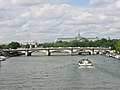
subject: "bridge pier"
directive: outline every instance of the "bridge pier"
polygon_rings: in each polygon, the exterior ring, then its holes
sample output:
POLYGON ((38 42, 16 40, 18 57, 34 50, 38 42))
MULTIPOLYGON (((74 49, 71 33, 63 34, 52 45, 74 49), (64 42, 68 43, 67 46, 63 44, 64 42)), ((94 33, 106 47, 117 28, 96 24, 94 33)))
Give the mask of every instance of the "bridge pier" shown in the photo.
POLYGON ((92 49, 91 55, 92 55, 96 54, 94 53, 94 49, 92 49))
POLYGON ((69 54, 72 55, 73 53, 73 48, 71 48, 69 54))
POLYGON ((32 49, 32 44, 30 44, 30 49, 32 49))
POLYGON ((35 43, 35 48, 37 48, 37 45, 35 43))
POLYGON ((46 51, 46 55, 49 56, 51 56, 50 50, 48 48, 46 51))
POLYGON ((99 50, 99 54, 102 55, 104 53, 100 51, 99 50))
POLYGON ((27 56, 31 56, 32 52, 30 51, 26 51, 25 54, 27 56))

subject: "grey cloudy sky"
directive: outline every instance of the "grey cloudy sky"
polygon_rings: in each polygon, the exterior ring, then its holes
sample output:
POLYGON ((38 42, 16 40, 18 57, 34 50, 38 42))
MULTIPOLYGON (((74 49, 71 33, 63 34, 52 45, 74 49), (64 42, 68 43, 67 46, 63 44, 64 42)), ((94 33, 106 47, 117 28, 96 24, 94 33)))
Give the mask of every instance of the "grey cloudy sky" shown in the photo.
POLYGON ((48 42, 55 41, 55 39, 62 37, 75 37, 79 31, 81 35, 81 36, 88 37, 97 37, 101 38, 103 37, 108 38, 106 37, 116 38, 120 38, 120 0, 0 0, 0 43, 8 43, 12 41, 25 42, 37 41, 42 42, 48 42))

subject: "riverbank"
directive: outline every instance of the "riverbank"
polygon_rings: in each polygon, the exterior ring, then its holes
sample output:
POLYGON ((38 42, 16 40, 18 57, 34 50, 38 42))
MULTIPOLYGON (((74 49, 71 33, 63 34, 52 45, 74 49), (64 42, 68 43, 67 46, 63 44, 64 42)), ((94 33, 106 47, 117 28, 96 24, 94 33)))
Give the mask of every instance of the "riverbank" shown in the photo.
POLYGON ((0 51, 0 56, 11 57, 13 57, 23 55, 21 52, 15 51, 0 51))
POLYGON ((120 54, 118 53, 106 53, 107 58, 108 57, 112 57, 117 59, 120 60, 120 54))

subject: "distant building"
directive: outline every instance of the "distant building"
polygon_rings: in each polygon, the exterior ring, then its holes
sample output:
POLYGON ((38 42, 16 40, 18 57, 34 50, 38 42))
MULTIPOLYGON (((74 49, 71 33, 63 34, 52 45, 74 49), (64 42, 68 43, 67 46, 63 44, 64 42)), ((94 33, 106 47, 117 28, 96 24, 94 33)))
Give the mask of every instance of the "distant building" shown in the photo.
POLYGON ((100 39, 98 37, 92 38, 86 38, 82 37, 78 32, 78 35, 76 37, 70 38, 58 38, 55 42, 63 41, 70 42, 68 41, 79 40, 81 42, 88 40, 89 41, 96 41, 100 39))
POLYGON ((23 45, 29 45, 31 48, 34 47, 36 48, 40 43, 36 42, 38 41, 34 41, 32 42, 24 42, 20 44, 23 45))
POLYGON ((33 45, 37 45, 39 43, 36 41, 32 41, 34 42, 24 42, 20 44, 22 45, 26 45, 28 44, 31 45, 29 44, 33 45))
POLYGON ((85 38, 89 41, 96 41, 100 39, 97 37, 93 38, 85 38))
POLYGON ((76 39, 72 38, 58 38, 56 41, 56 42, 61 41, 68 41, 68 42, 76 39))

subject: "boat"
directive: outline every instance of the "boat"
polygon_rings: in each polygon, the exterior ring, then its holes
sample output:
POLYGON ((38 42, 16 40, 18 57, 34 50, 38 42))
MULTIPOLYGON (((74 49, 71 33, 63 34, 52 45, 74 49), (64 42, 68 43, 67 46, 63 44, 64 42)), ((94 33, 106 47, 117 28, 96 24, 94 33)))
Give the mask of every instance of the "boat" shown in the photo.
POLYGON ((1 66, 1 62, 6 60, 6 57, 4 56, 0 56, 0 68, 1 66))
POLYGON ((83 59, 79 61, 79 66, 92 66, 92 62, 87 58, 85 59, 83 59))
POLYGON ((0 56, 0 62, 3 61, 7 60, 6 59, 6 57, 4 56, 0 56))

